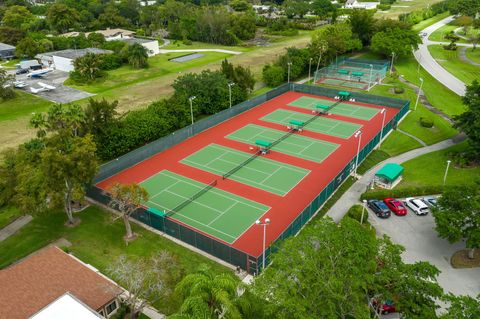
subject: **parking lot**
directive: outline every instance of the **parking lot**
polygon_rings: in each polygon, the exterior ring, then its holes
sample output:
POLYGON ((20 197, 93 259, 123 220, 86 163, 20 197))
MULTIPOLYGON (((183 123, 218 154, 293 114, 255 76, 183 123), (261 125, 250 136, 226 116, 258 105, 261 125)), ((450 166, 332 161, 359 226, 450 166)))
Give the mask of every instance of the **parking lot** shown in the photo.
POLYGON ((71 88, 63 85, 64 81, 68 78, 69 74, 61 71, 55 70, 39 78, 31 78, 24 74, 16 75, 16 80, 25 82, 28 85, 20 90, 22 90, 31 94, 31 88, 40 88, 39 82, 55 87, 55 89, 50 91, 39 92, 33 95, 38 96, 50 101, 57 103, 68 103, 86 98, 95 95, 90 93, 71 88))
POLYGON ((475 296, 480 293, 480 268, 466 269, 456 269, 452 268, 449 261, 452 254, 458 250, 465 248, 465 243, 450 244, 447 240, 438 237, 437 233, 434 228, 435 224, 433 216, 430 212, 425 216, 417 216, 409 208, 406 216, 396 216, 394 213, 389 219, 383 219, 379 218, 368 208, 369 216, 368 220, 376 229, 379 236, 386 234, 395 242, 405 247, 405 251, 402 256, 405 262, 412 263, 419 261, 427 261, 436 266, 441 272, 438 278, 438 282, 446 292, 451 292, 458 295, 468 295, 475 296))

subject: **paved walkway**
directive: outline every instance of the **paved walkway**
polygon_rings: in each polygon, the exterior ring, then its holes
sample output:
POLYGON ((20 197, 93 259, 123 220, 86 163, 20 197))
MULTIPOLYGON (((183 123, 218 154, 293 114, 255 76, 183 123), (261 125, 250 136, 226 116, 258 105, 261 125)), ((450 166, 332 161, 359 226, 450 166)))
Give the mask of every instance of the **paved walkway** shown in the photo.
POLYGON ((398 128, 397 127, 397 131, 401 133, 410 137, 420 143, 423 147, 427 146, 427 144, 422 140, 414 135, 404 131, 398 128))
POLYGON ((409 160, 425 154, 444 149, 452 146, 463 140, 465 136, 459 136, 428 146, 416 149, 410 151, 388 159, 378 164, 367 172, 348 189, 336 202, 326 215, 332 218, 334 221, 339 222, 343 217, 351 206, 361 203, 359 201, 360 195, 366 191, 376 172, 386 163, 393 163, 400 164, 409 160))
MULTIPOLYGON (((450 16, 422 30, 427 35, 423 37, 422 42, 419 46, 418 50, 413 53, 415 57, 425 70, 441 83, 458 95, 463 96, 466 90, 465 83, 460 80, 443 68, 431 55, 428 49, 428 45, 435 44, 448 44, 444 42, 436 42, 427 40, 431 33, 452 21, 455 17, 450 16)), ((467 44, 456 44, 459 46, 472 46, 467 44)))
POLYGON ((476 66, 480 67, 480 63, 478 63, 472 60, 467 57, 466 52, 467 48, 465 47, 461 47, 459 51, 459 56, 460 60, 466 63, 476 66))
POLYGON ((17 219, 5 227, 1 229, 0 230, 0 242, 6 239, 12 235, 25 225, 27 224, 33 219, 31 215, 26 215, 17 219))

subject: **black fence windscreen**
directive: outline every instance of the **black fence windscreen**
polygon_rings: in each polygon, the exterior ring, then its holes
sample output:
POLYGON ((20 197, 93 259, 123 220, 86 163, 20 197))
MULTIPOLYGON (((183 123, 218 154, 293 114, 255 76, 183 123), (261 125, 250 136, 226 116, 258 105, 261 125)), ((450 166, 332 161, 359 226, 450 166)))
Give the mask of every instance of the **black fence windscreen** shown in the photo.
MULTIPOLYGON (((247 101, 241 103, 195 123, 128 153, 115 160, 101 166, 100 171, 93 182, 98 183, 136 164, 201 132, 280 95, 287 92, 292 91, 321 96, 334 97, 338 94, 338 90, 301 84, 289 83, 247 101)), ((169 218, 164 218, 140 208, 132 217, 137 220, 149 226, 186 243, 233 265, 238 266, 252 274, 258 274, 262 268, 263 254, 259 256, 252 256, 236 249, 225 243, 216 240, 169 218)), ((306 224, 346 178, 350 175, 355 166, 356 156, 354 156, 337 175, 279 236, 271 246, 264 251, 266 264, 268 264, 270 255, 282 240, 296 234, 306 224)), ((400 109, 395 117, 383 126, 383 133, 378 132, 359 152, 358 162, 361 163, 380 141, 380 136, 386 136, 409 110, 409 102, 402 100, 353 92, 351 92, 351 97, 360 102, 400 109)), ((87 192, 87 196, 103 204, 107 205, 110 199, 100 188, 93 186, 87 192)))

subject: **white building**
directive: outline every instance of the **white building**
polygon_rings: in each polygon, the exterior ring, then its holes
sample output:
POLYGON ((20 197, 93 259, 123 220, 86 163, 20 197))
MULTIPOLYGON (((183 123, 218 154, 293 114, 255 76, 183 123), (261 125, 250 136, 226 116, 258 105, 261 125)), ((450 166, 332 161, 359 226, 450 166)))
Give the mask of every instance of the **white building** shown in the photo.
POLYGON ((137 43, 143 46, 147 51, 149 57, 152 56, 156 55, 160 53, 159 45, 157 40, 148 39, 140 38, 132 38, 128 39, 123 39, 122 41, 126 42, 130 45, 137 43))
POLYGON ((84 49, 76 49, 78 50, 70 49, 64 50, 44 53, 38 54, 35 57, 42 65, 58 70, 66 72, 70 72, 74 70, 74 62, 77 58, 85 56, 87 53, 102 54, 108 54, 113 53, 112 51, 95 48, 88 48, 84 49))
POLYGON ((377 5, 381 3, 379 2, 359 2, 355 0, 347 0, 344 7, 346 8, 353 9, 368 9, 366 10, 376 9, 377 5))
MULTIPOLYGON (((117 28, 112 29, 108 28, 104 30, 99 30, 91 32, 86 32, 85 35, 87 38, 89 34, 94 33, 98 33, 103 35, 106 41, 110 41, 128 39, 133 38, 135 34, 135 32, 133 31, 117 28)), ((81 34, 81 32, 73 31, 75 32, 70 32, 62 34, 61 36, 66 37, 76 37, 81 34)))

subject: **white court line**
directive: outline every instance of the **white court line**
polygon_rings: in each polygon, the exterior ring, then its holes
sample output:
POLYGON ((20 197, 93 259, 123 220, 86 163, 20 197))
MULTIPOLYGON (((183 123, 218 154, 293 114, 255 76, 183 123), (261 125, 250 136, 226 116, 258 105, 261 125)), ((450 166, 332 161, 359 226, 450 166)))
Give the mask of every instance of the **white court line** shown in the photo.
POLYGON ((278 168, 266 177, 261 181, 262 184, 267 180, 273 176, 275 174, 281 169, 279 166, 278 168))
POLYGON ((234 203, 222 212, 216 217, 208 223, 209 226, 224 215, 226 213, 229 211, 239 203, 237 202, 234 203))

